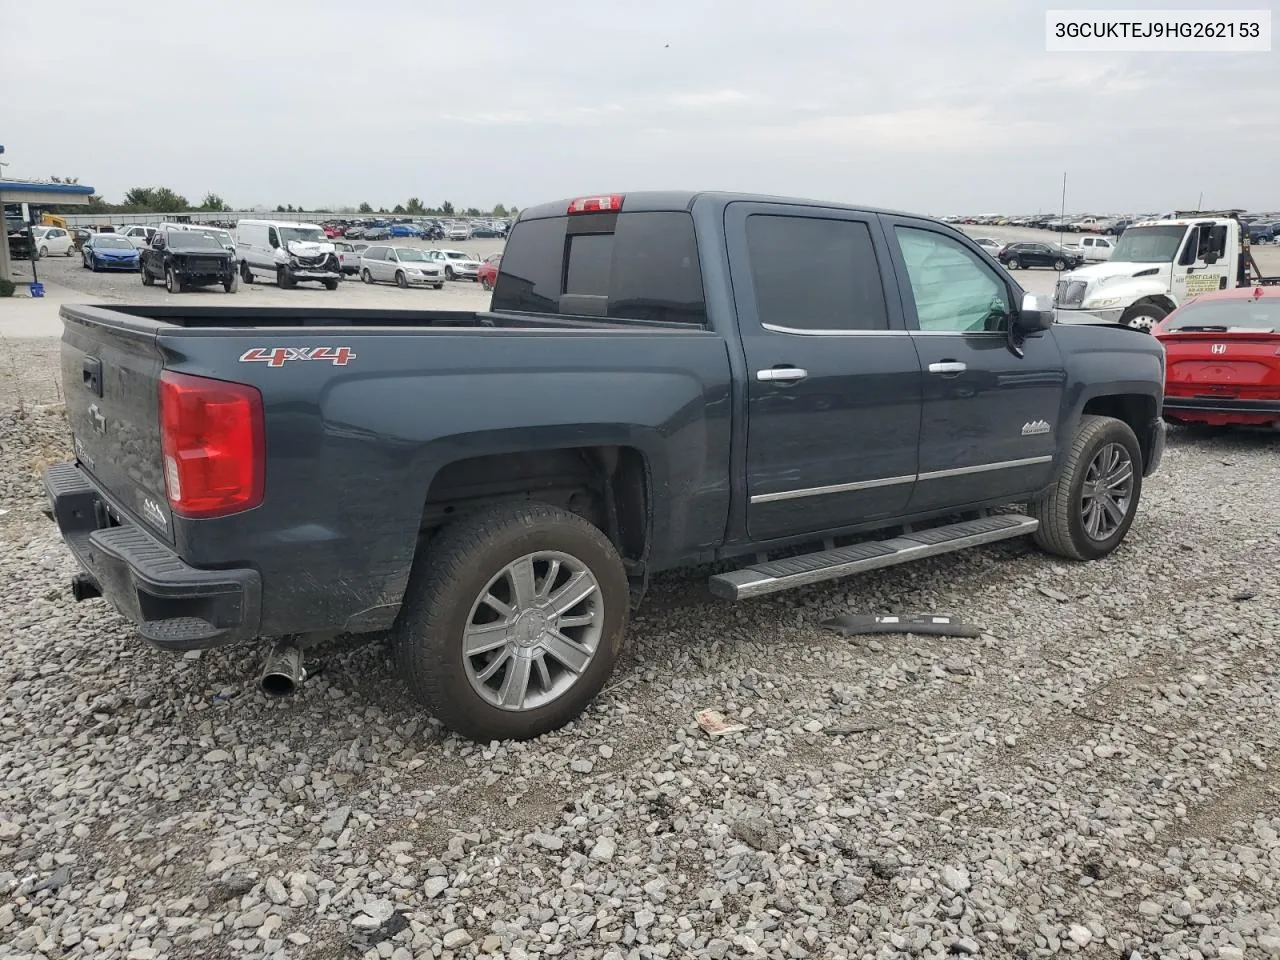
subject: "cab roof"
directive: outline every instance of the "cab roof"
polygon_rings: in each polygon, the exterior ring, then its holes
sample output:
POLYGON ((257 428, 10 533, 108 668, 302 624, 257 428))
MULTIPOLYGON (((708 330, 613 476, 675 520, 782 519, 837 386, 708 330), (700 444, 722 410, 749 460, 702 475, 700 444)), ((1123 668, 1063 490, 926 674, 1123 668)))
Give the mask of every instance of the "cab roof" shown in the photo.
MULTIPOLYGON (((920 218, 920 214, 860 205, 772 195, 711 191, 620 191, 613 195, 623 197, 622 212, 690 211, 699 200, 707 200, 722 206, 732 202, 754 202, 846 210, 856 212, 920 218)), ((565 216, 569 206, 577 198, 567 198, 524 208, 519 215, 519 220, 565 216)), ((581 195, 591 197, 612 195, 608 193, 581 195)))

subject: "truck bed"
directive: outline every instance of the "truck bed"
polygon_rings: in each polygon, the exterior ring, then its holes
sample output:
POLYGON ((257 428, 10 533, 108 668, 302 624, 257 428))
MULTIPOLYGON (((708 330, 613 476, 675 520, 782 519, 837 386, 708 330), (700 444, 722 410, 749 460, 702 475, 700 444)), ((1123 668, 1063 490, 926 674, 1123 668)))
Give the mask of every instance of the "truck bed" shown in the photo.
POLYGON ((68 305, 62 308, 63 318, 81 319, 118 326, 127 320, 152 321, 159 326, 201 330, 221 329, 342 328, 414 328, 423 330, 469 328, 605 329, 610 330, 640 329, 687 330, 689 326, 636 320, 615 320, 599 318, 574 319, 543 314, 496 313, 485 311, 321 308, 310 305, 293 307, 183 306, 163 304, 113 305, 107 306, 68 305))

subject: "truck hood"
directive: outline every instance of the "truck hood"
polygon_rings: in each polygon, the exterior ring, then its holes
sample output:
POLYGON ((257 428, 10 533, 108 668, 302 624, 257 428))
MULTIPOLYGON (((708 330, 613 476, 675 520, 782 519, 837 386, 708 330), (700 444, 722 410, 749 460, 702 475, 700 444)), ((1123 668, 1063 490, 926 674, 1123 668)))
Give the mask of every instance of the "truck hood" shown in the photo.
POLYGON ((287 246, 288 251, 295 256, 302 257, 316 257, 328 253, 332 253, 335 249, 333 244, 329 242, 301 241, 288 241, 287 246))
POLYGON ((1100 262, 1071 271, 1062 275, 1059 280, 1082 280, 1089 284, 1091 288, 1104 282, 1119 278, 1133 278, 1140 273, 1145 275, 1141 279, 1161 279, 1167 282, 1171 271, 1171 263, 1141 263, 1108 260, 1100 262))

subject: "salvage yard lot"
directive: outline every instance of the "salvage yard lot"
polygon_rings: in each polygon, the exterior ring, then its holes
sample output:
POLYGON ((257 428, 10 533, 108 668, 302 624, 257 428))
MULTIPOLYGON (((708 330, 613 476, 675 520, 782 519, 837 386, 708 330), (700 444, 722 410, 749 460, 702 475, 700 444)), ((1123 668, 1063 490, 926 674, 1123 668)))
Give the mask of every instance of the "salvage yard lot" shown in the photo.
MULTIPOLYGON (((149 648, 101 599, 72 606, 65 588, 76 567, 42 506, 36 470, 69 454, 55 399, 57 340, 0 340, 0 379, 24 383, 20 416, 11 390, 0 420, 0 617, 7 628, 0 663, 0 956, 349 957, 377 948, 394 960, 426 955, 779 957, 1120 955, 1249 957, 1280 953, 1280 586, 1280 433, 1172 434, 1163 467, 1144 486, 1142 508, 1127 541, 1110 560, 1075 566, 1016 541, 735 606, 706 600, 702 574, 662 578, 634 620, 628 659, 581 721, 532 743, 477 746, 446 734, 413 704, 381 642, 334 643, 314 653, 322 668, 291 701, 268 701, 253 685, 262 652, 254 646, 177 659, 149 648), (894 636, 844 639, 819 623, 840 612, 945 613, 982 628, 980 640, 894 636), (746 732, 710 741, 692 720, 706 706, 742 720, 746 732)), ((485 301, 473 284, 451 284, 442 292, 356 285, 337 293, 252 287, 228 301, 468 306, 485 301)), ((127 300, 161 297, 132 275, 95 277, 71 261, 64 285, 130 283, 127 300)), ((220 304, 220 293, 181 295, 220 304)))

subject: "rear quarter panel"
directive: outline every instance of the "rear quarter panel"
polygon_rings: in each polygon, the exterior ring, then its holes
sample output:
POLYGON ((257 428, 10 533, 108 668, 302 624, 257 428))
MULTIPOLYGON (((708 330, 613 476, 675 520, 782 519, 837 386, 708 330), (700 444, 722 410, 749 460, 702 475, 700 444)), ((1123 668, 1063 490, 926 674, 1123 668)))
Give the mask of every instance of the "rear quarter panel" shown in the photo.
POLYGON ((175 525, 179 553, 196 566, 256 565, 264 580, 263 634, 324 629, 375 629, 391 624, 401 600, 411 565, 426 495, 435 474, 448 463, 485 455, 580 446, 631 445, 643 454, 649 471, 652 567, 672 566, 712 549, 723 537, 729 497, 730 390, 726 343, 719 336, 701 331, 496 330, 459 332, 393 331, 299 335, 297 330, 230 335, 225 329, 160 336, 158 344, 169 369, 253 384, 263 393, 267 452, 265 501, 258 509, 227 518, 175 525), (349 347, 353 357, 346 365, 298 360, 275 366, 238 360, 251 347, 316 346, 349 347))

